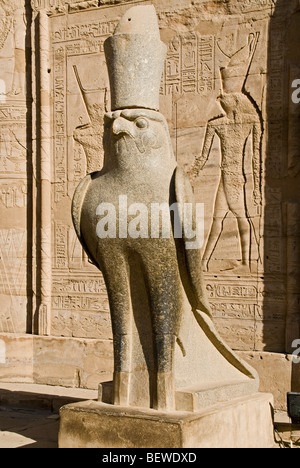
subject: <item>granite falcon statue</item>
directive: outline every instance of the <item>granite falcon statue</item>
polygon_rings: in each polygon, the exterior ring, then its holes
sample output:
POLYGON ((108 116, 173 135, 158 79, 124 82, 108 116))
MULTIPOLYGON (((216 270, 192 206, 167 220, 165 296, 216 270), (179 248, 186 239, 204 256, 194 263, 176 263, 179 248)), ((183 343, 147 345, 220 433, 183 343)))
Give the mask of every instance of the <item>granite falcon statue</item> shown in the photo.
MULTIPOLYGON (((90 257, 103 273, 108 290, 112 319, 115 350, 115 377, 122 386, 130 374, 131 349, 130 290, 130 268, 138 268, 143 274, 146 287, 149 292, 149 302, 157 360, 158 388, 162 387, 164 395, 168 387, 174 393, 172 378, 173 372, 173 358, 175 341, 179 334, 182 310, 181 284, 183 275, 187 286, 187 292, 193 307, 208 312, 209 306, 206 301, 201 280, 201 261, 198 250, 184 250, 184 245, 172 235, 168 238, 162 238, 161 225, 159 238, 142 238, 120 238, 118 231, 115 239, 97 237, 96 228, 99 218, 97 211, 99 205, 108 203, 118 208, 115 213, 119 213, 119 195, 126 194, 129 205, 142 204, 151 212, 151 204, 171 204, 182 201, 191 202, 191 189, 184 173, 178 168, 171 149, 166 120, 159 112, 142 109, 129 109, 122 111, 116 111, 106 115, 105 133, 106 145, 105 155, 110 155, 105 161, 103 170, 86 177, 76 192, 74 199, 74 207, 81 206, 79 218, 73 210, 76 229, 90 257)), ((126 403, 129 397, 125 394, 125 400, 119 396, 120 403, 126 403)), ((119 226, 124 220, 117 217, 115 225, 119 226)), ((158 407, 164 407, 157 393, 158 407)))
MULTIPOLYGON (((178 166, 173 153, 167 122, 158 110, 159 90, 166 48, 160 40, 154 7, 133 7, 125 14, 115 32, 105 43, 105 47, 112 94, 112 111, 105 115, 104 132, 104 165, 102 170, 89 175, 81 182, 74 195, 72 210, 73 220, 78 237, 92 262, 102 271, 108 292, 112 324, 114 347, 113 403, 120 405, 148 406, 161 410, 174 410, 176 406, 175 358, 180 348, 181 358, 187 354, 186 343, 193 341, 184 332, 184 326, 187 304, 199 324, 206 329, 207 336, 214 335, 214 341, 219 353, 249 376, 251 373, 216 336, 210 323, 210 310, 202 277, 200 249, 187 248, 187 235, 181 210, 168 211, 169 236, 164 235, 162 219, 157 218, 154 224, 151 215, 153 206, 167 207, 188 205, 194 207, 190 228, 196 233, 196 212, 191 185, 183 170, 178 166), (125 219, 120 208, 120 200, 126 200, 128 214, 125 219), (142 221, 150 221, 151 229, 142 229, 142 221), (98 229, 104 225, 114 227, 111 232, 98 229), (183 236, 178 235, 178 223, 183 236), (130 231, 133 221, 136 229, 130 231)), ((189 354, 195 354, 198 361, 197 351, 195 347, 189 354)))

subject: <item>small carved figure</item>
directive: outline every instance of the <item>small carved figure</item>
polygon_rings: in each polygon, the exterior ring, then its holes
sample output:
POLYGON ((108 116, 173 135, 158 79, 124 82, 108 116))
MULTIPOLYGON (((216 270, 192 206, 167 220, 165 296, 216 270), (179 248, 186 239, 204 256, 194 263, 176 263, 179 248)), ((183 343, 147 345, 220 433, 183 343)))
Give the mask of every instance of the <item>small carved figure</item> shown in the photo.
POLYGON ((17 9, 14 13, 14 56, 15 60, 14 69, 14 73, 12 87, 10 94, 12 95, 24 97, 26 95, 25 82, 25 67, 26 69, 25 60, 25 51, 26 47, 25 43, 26 37, 26 18, 24 9, 17 9))
POLYGON ((26 29, 27 29, 25 8, 24 7, 19 0, 7 1, 9 0, 2 0, 0 14, 2 17, 0 20, 0 50, 4 45, 11 30, 13 31, 13 46, 14 66, 13 79, 10 90, 6 95, 24 98, 26 93, 25 84, 25 71, 26 29))
POLYGON ((103 164, 103 155, 101 151, 103 132, 104 115, 106 108, 107 89, 85 89, 83 86, 76 66, 73 67, 77 82, 90 119, 90 123, 80 125, 74 130, 73 137, 75 141, 82 145, 86 156, 86 173, 88 174, 100 169, 103 164))

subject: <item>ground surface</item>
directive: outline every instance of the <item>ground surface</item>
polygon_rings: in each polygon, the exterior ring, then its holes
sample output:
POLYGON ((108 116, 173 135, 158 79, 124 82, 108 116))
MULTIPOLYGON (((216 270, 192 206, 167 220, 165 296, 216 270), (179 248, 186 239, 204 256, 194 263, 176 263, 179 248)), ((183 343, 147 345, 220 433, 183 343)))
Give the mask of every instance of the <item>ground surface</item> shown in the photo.
POLYGON ((59 418, 58 414, 54 414, 46 410, 14 409, 12 408, 0 407, 0 448, 58 448, 57 440, 58 438, 59 418))
MULTIPOLYGON (((76 401, 80 401, 92 399, 97 399, 97 391, 78 389, 70 389, 59 387, 54 387, 39 385, 11 383, 0 383, 0 448, 58 448, 59 413, 59 409, 62 405, 76 401)), ((275 428, 274 435, 278 448, 300 448, 300 426, 292 426, 290 421, 286 413, 275 413, 275 428)))
POLYGON ((62 405, 76 401, 92 399, 97 399, 97 391, 80 389, 71 389, 59 387, 29 384, 9 383, 0 383, 0 448, 58 448, 59 413, 59 409, 62 405))

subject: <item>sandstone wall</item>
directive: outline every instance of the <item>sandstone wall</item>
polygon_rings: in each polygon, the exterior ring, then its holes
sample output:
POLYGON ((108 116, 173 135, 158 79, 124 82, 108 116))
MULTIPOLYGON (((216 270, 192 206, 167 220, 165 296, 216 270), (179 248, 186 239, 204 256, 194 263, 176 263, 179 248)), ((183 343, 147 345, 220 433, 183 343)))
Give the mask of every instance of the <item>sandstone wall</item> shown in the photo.
POLYGON ((101 168, 103 156, 101 147, 103 114, 109 107, 109 87, 103 48, 103 44, 125 11, 134 4, 154 4, 158 14, 162 40, 169 46, 161 88, 161 111, 167 118, 177 160, 189 173, 197 201, 205 203, 205 244, 203 250, 207 289, 217 328, 234 350, 279 353, 293 352, 292 341, 299 337, 300 251, 299 243, 300 227, 299 191, 300 103, 292 99, 296 80, 300 78, 299 24, 300 13, 298 0, 155 0, 151 1, 73 0, 2 0, 0 8, 0 334, 34 334, 43 336, 110 341, 112 337, 107 296, 102 276, 88 261, 76 237, 70 216, 71 201, 75 188, 85 174, 101 168))

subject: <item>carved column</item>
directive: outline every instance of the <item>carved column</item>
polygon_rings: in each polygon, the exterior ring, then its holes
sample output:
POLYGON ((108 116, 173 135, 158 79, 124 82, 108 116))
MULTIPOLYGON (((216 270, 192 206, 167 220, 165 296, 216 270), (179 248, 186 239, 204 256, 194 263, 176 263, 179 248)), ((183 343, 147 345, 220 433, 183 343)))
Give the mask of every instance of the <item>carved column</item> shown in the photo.
POLYGON ((38 331, 40 335, 49 335, 51 324, 51 307, 52 285, 52 265, 51 258, 52 254, 51 245, 51 124, 50 101, 50 94, 51 90, 49 60, 49 20, 45 11, 39 11, 39 17, 40 71, 40 156, 40 182, 41 210, 40 214, 41 230, 40 244, 41 246, 41 279, 40 283, 41 291, 41 302, 39 310, 38 331))

